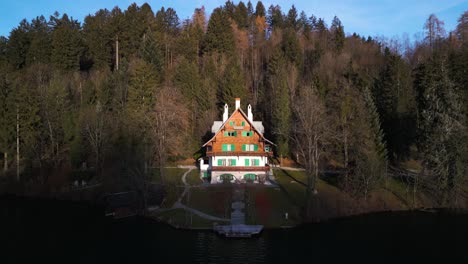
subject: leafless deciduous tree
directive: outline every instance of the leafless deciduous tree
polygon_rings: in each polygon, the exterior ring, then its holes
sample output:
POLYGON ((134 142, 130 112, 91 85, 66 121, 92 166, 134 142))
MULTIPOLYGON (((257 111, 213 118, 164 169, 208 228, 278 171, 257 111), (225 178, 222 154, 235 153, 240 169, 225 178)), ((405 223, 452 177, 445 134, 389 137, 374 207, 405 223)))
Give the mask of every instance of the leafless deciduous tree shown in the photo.
POLYGON ((102 152, 104 143, 107 137, 106 132, 106 125, 105 116, 102 109, 101 104, 98 102, 95 107, 91 107, 85 111, 87 113, 81 118, 83 118, 82 122, 84 127, 84 135, 87 139, 93 151, 95 156, 95 161, 96 171, 99 175, 100 169, 102 152))
POLYGON ((425 31, 426 30, 425 35, 426 33, 425 39, 428 43, 431 48, 432 49, 437 41, 438 39, 442 39, 445 35, 444 22, 438 19, 436 15, 435 14, 431 14, 427 20, 424 26, 425 31))
POLYGON ((160 172, 163 185, 164 183, 164 168, 168 154, 178 154, 173 152, 179 149, 183 148, 184 141, 183 139, 189 129, 188 122, 188 112, 186 107, 181 102, 180 94, 174 87, 166 86, 159 92, 155 106, 149 117, 149 124, 151 128, 151 133, 155 156, 160 172))
POLYGON ((468 11, 465 11, 460 17, 458 20, 458 24, 456 30, 457 37, 464 43, 468 41, 468 11))
POLYGON ((317 194, 316 183, 318 178, 319 170, 319 164, 321 156, 324 153, 330 133, 325 110, 325 106, 317 94, 315 87, 302 87, 296 101, 293 106, 295 122, 293 122, 292 132, 292 139, 295 143, 295 147, 302 157, 304 167, 305 167, 308 178, 307 191, 307 201, 306 205, 307 215, 309 212, 310 193, 317 194))

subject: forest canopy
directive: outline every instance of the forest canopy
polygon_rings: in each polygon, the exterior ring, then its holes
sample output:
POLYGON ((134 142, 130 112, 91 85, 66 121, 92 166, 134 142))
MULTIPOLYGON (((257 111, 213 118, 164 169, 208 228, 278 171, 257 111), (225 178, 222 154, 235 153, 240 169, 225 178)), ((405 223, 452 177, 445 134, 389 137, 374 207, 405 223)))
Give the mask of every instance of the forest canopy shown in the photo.
POLYGON ((85 17, 83 23, 65 14, 55 13, 48 18, 41 15, 30 21, 24 20, 5 37, 0 37, 0 151, 3 155, 3 173, 12 172, 18 159, 20 174, 34 175, 33 170, 67 168, 71 170, 90 169, 98 177, 144 171, 149 167, 162 167, 169 161, 199 157, 204 154, 201 148, 213 121, 219 119, 224 103, 232 105, 236 96, 241 98, 242 108, 251 103, 255 119, 264 121, 266 136, 276 143, 275 156, 292 158, 311 173, 311 189, 321 167, 333 166, 347 170, 340 185, 351 192, 361 193, 379 182, 387 167, 409 159, 421 161, 428 188, 441 195, 441 203, 445 203, 466 180, 468 157, 466 121, 468 110, 468 11, 461 14, 454 32, 446 32, 442 21, 432 14, 423 26, 424 38, 419 41, 375 39, 357 34, 345 35, 345 27, 338 17, 334 17, 329 26, 320 16, 299 11, 293 6, 286 10, 279 6, 227 1, 224 5, 214 9, 209 18, 204 7, 196 8, 191 19, 180 20, 173 8, 154 9, 148 4, 131 4, 125 11, 117 7, 111 10, 103 9, 85 17))

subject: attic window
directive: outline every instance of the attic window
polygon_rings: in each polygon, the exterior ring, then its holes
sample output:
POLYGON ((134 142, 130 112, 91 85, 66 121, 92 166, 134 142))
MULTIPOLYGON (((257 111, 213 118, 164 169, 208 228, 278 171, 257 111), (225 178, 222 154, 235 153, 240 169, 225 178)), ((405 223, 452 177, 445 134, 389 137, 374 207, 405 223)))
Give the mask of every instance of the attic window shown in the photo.
POLYGON ((235 126, 235 122, 233 121, 231 121, 229 122, 230 126, 235 126))
POLYGON ((242 121, 241 124, 241 126, 245 126, 245 121, 242 121))
POLYGON ((245 137, 252 137, 253 135, 253 131, 242 131, 242 136, 245 137))
POLYGON ((237 136, 237 132, 235 131, 224 131, 224 136, 230 137, 234 137, 237 136))

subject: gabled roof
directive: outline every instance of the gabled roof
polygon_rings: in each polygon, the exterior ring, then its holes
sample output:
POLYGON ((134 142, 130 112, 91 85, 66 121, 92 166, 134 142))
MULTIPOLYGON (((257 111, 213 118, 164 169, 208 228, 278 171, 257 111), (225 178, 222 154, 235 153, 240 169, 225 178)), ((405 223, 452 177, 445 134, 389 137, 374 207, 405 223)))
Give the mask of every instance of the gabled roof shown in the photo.
POLYGON ((225 126, 228 122, 233 116, 236 112, 237 111, 239 111, 241 114, 254 130, 259 134, 262 139, 271 144, 276 146, 277 145, 264 137, 263 133, 258 130, 254 124, 254 123, 249 120, 247 116, 242 110, 243 109, 239 108, 235 110, 229 117, 219 128, 216 132, 214 136, 203 145, 202 147, 204 147, 215 138, 218 134, 225 126))
POLYGON ((212 133, 215 133, 222 127, 223 123, 222 121, 214 121, 213 125, 212 126, 212 133))

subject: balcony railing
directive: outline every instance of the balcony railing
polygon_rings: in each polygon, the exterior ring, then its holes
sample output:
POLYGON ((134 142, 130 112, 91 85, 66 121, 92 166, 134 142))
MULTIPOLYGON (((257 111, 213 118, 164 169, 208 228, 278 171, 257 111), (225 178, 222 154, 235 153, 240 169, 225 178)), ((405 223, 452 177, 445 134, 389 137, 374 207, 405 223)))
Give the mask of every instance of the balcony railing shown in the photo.
POLYGON ((207 151, 206 154, 206 156, 264 156, 269 157, 273 156, 273 153, 271 152, 265 152, 245 151, 241 152, 237 151, 223 151, 219 152, 207 151))
POLYGON ((267 166, 212 166, 212 171, 265 171, 265 172, 270 170, 270 166, 266 165, 267 166))

